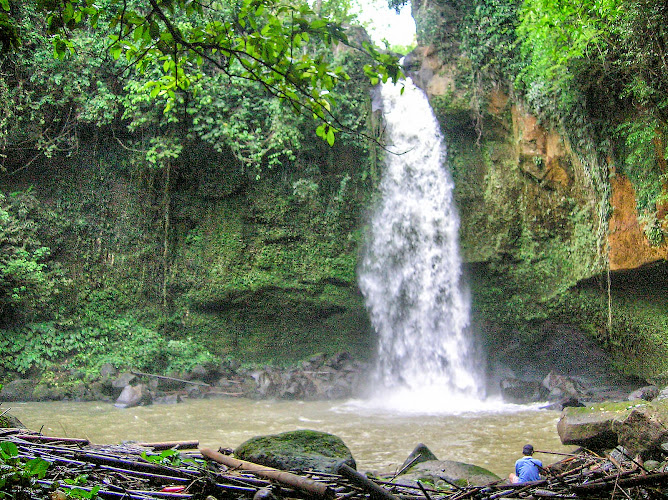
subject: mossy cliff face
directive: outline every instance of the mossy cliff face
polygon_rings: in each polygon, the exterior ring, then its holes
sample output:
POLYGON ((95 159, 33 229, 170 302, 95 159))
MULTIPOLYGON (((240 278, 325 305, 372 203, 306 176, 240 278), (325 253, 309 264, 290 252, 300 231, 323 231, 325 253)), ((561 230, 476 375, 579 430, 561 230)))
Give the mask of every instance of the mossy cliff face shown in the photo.
POLYGON ((185 331, 205 336, 218 353, 254 360, 283 362, 303 358, 317 352, 347 351, 363 358, 371 355, 370 329, 362 298, 356 284, 357 241, 362 207, 360 187, 347 173, 340 173, 335 192, 322 193, 314 183, 308 184, 309 192, 299 192, 298 177, 287 183, 271 178, 246 184, 244 193, 222 198, 210 204, 191 222, 192 226, 180 241, 173 269, 175 286, 183 288, 181 312, 185 331))
POLYGON ((533 352, 549 347, 549 335, 585 334, 596 339, 609 355, 611 365, 629 374, 654 377, 668 370, 668 311, 657 311, 656 302, 667 300, 663 279, 647 280, 636 271, 649 264, 656 266, 655 278, 665 276, 668 245, 651 246, 637 218, 633 189, 622 175, 601 176, 595 172, 608 170, 614 175, 614 163, 595 169, 597 159, 574 149, 567 138, 556 129, 539 122, 506 83, 473 81, 471 64, 461 46, 466 3, 442 0, 434 2, 413 2, 412 7, 418 30, 418 47, 408 58, 409 73, 428 95, 445 134, 461 219, 460 242, 473 294, 474 321, 490 350, 492 363, 503 357, 517 373, 543 377, 552 366, 530 367, 533 352), (643 282, 643 292, 633 288, 643 282))
POLYGON ((187 144, 178 162, 171 166, 169 197, 165 198, 165 169, 144 170, 135 166, 132 153, 112 142, 88 144, 65 161, 45 162, 12 177, 12 184, 2 184, 3 192, 31 193, 32 209, 24 214, 28 225, 36 227, 41 243, 51 249, 50 264, 64 277, 47 321, 13 325, 1 332, 0 340, 17 352, 0 367, 0 376, 14 377, 13 373, 55 379, 54 371, 73 369, 95 372, 104 363, 156 373, 187 370, 198 363, 218 363, 227 356, 244 363, 290 364, 318 353, 348 352, 359 360, 373 356, 373 338, 362 297, 356 284, 356 265, 364 213, 371 191, 365 152, 341 141, 332 148, 315 137, 308 152, 319 152, 319 158, 266 171, 258 178, 243 169, 231 154, 218 153, 201 143, 187 144))

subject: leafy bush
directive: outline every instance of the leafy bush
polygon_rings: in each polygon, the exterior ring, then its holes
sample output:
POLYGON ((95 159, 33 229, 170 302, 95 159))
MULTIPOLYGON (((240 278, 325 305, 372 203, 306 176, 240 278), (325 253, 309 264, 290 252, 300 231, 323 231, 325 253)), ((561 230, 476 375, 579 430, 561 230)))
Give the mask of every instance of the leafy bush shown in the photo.
POLYGON ((58 287, 63 282, 61 273, 49 263, 50 249, 42 244, 38 236, 39 203, 30 191, 25 192, 15 192, 7 196, 0 192, 0 319, 0 323, 7 323, 22 318, 32 319, 44 315, 49 309, 49 302, 58 291, 58 287))
POLYGON ((214 363, 216 359, 206 348, 191 338, 180 340, 168 340, 154 330, 142 325, 133 317, 120 317, 102 322, 97 325, 78 328, 63 328, 54 322, 37 324, 11 330, 0 330, 0 351, 7 354, 0 359, 0 366, 12 372, 23 374, 52 370, 75 369, 90 373, 94 378, 104 363, 110 363, 119 368, 126 368, 154 372, 185 371, 196 365, 214 363))

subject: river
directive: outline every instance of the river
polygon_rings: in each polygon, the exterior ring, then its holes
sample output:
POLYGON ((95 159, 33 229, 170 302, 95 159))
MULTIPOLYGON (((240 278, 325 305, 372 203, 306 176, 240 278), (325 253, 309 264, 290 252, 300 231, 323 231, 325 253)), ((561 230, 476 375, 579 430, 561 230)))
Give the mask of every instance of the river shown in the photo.
MULTIPOLYGON (((525 443, 532 443, 537 450, 567 452, 573 449, 562 446, 555 429, 560 413, 527 407, 505 405, 502 410, 491 410, 449 415, 396 413, 367 409, 362 401, 316 402, 281 401, 257 401, 241 398, 189 400, 177 405, 155 405, 121 410, 106 402, 50 402, 4 403, 2 408, 12 407, 12 413, 29 428, 51 435, 86 438, 97 444, 114 444, 126 440, 149 442, 172 440, 199 440, 201 447, 235 447, 253 436, 302 429, 310 429, 331 433, 341 437, 351 450, 360 470, 393 472, 401 465, 417 443, 425 443, 439 459, 460 461, 484 467, 501 476, 508 476, 525 443)), ((561 458, 554 455, 536 454, 538 458, 549 464, 561 458)))

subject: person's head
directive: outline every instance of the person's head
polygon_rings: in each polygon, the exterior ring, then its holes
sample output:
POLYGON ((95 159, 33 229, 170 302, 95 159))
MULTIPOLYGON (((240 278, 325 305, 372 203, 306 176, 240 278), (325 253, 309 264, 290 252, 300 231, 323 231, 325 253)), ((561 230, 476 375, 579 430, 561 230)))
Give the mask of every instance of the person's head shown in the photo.
POLYGON ((532 445, 530 444, 526 444, 523 448, 523 455, 529 456, 533 455, 534 451, 534 449, 532 445))

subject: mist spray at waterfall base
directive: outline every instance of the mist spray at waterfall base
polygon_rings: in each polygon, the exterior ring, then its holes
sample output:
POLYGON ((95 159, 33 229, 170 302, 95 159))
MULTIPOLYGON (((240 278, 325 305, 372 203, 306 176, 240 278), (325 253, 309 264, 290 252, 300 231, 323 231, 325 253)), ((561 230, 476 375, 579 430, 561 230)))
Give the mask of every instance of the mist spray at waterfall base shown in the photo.
POLYGON ((380 409, 424 413, 444 413, 480 410, 491 406, 484 398, 483 363, 469 328, 469 297, 463 282, 458 244, 459 217, 453 200, 453 185, 447 166, 446 150, 440 128, 424 93, 407 78, 403 94, 400 85, 384 84, 380 90, 388 149, 395 154, 387 153, 380 186, 378 205, 371 219, 367 243, 360 270, 360 287, 364 295, 372 324, 378 335, 378 359, 366 405, 380 409))

